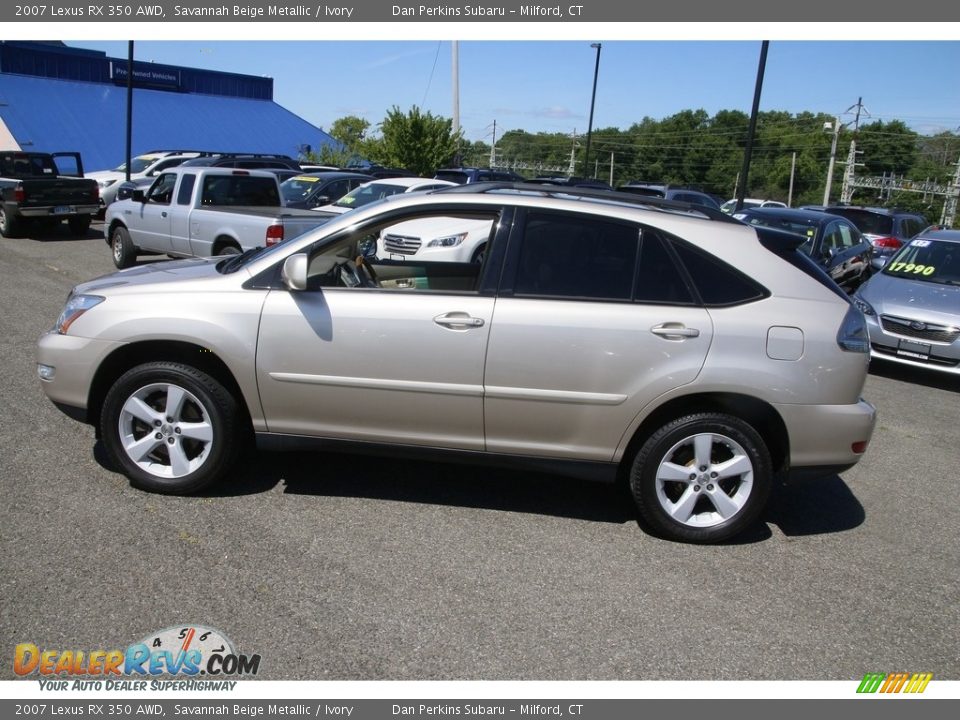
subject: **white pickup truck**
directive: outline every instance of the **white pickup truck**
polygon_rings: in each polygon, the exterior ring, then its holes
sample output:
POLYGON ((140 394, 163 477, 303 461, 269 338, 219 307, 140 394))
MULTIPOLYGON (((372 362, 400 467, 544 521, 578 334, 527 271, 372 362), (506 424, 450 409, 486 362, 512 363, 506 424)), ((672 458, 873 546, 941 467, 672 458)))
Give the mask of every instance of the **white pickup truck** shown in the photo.
POLYGON ((176 167, 161 173, 147 190, 135 190, 130 198, 109 204, 104 221, 105 238, 112 251, 113 261, 118 268, 128 267, 135 263, 138 254, 165 254, 175 257, 202 257, 236 254, 258 247, 272 245, 297 236, 326 222, 331 216, 313 211, 282 208, 278 181, 275 174, 266 171, 203 167, 176 167))

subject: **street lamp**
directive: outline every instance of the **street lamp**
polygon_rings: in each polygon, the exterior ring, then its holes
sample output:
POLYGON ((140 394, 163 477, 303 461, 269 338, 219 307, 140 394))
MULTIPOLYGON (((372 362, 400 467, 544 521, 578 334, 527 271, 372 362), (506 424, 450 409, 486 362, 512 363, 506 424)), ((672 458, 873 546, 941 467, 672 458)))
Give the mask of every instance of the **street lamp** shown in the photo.
POLYGON ((589 168, 589 162, 593 120, 600 56, 602 45, 601 43, 593 43, 590 47, 596 49, 596 60, 590 109, 586 147, 584 165, 584 177, 588 176, 589 168))

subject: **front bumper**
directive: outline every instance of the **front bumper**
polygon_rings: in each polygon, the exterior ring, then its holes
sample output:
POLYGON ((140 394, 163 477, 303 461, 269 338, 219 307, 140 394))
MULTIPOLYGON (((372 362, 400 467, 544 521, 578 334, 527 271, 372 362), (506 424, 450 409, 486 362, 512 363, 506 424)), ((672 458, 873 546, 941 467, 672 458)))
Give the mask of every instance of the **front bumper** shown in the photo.
POLYGON ((106 357, 123 344, 118 342, 97 340, 60 334, 51 329, 38 340, 37 365, 54 369, 50 379, 40 378, 41 386, 48 398, 70 417, 86 421, 91 386, 96 372, 106 357))
POLYGON ((890 332, 881 325, 877 315, 866 316, 871 349, 871 357, 897 363, 960 376, 960 337, 950 342, 941 342, 922 337, 910 337, 904 334, 897 334, 890 332))

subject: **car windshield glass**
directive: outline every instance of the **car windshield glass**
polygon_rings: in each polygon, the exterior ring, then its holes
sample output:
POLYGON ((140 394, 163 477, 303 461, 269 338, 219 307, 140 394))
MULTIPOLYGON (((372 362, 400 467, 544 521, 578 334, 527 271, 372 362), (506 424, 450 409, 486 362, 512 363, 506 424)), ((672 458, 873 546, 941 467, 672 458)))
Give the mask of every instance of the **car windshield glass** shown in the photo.
MULTIPOLYGON (((132 159, 130 173, 143 173, 149 166, 155 162, 157 158, 153 157, 136 157, 132 159)), ((124 163, 115 169, 122 172, 126 170, 126 163, 124 163)))
POLYGON ((890 235, 893 231, 893 218, 888 215, 861 210, 841 208, 831 208, 828 213, 842 216, 853 222, 856 227, 863 233, 874 235, 890 235))
POLYGON ((333 205, 338 207, 353 208, 360 207, 392 195, 402 193, 407 190, 406 186, 384 183, 370 183, 359 187, 344 196, 333 205))
POLYGON ((960 243, 943 241, 926 238, 917 238, 902 247, 886 265, 882 271, 886 275, 936 283, 954 285, 960 285, 960 243))
POLYGON ((285 201, 294 201, 306 199, 318 186, 319 178, 308 176, 297 176, 286 180, 281 185, 281 195, 285 201))
POLYGON ((466 173, 458 171, 441 171, 436 172, 435 179, 444 180, 460 184, 466 184, 469 178, 466 173))

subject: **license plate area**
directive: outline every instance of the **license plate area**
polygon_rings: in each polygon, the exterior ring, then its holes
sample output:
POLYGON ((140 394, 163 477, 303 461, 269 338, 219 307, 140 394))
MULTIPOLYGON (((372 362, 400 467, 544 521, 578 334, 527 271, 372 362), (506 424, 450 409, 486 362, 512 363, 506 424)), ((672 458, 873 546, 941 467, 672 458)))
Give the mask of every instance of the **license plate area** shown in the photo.
POLYGON ((901 356, 924 361, 929 360, 932 345, 905 339, 900 339, 897 351, 897 355, 901 356))
POLYGON ((55 206, 53 210, 53 215, 60 215, 69 214, 73 212, 73 208, 69 206, 65 206, 61 205, 62 206, 55 206))

